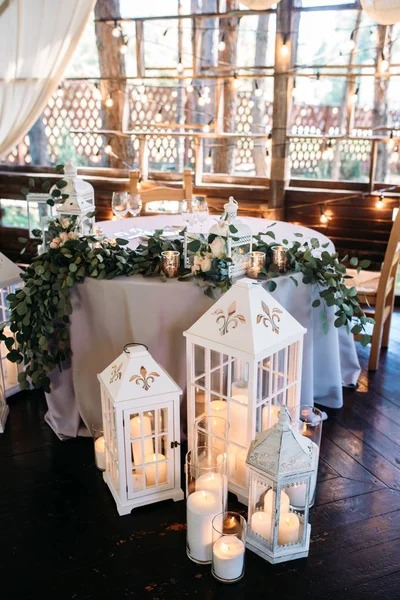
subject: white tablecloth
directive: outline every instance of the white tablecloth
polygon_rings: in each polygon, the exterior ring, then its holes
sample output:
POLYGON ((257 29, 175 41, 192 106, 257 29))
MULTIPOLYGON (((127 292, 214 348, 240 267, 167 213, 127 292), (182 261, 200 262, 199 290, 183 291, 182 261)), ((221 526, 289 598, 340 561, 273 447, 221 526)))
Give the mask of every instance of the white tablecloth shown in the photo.
MULTIPOLYGON (((147 345, 152 355, 171 375, 184 390, 186 385, 184 332, 213 304, 193 282, 180 282, 171 279, 164 283, 158 278, 136 277, 99 281, 87 278, 83 285, 75 286, 72 293, 74 311, 71 317, 70 335, 73 354, 71 366, 61 373, 52 372, 52 393, 47 394, 48 410, 46 420, 61 439, 78 436, 82 419, 90 430, 101 423, 101 410, 99 386, 96 376, 121 353, 123 345, 129 342, 141 342, 147 345)), ((310 307, 318 293, 315 287, 301 283, 301 274, 297 274, 298 288, 286 275, 278 278, 274 296, 307 330, 304 343, 304 353, 301 402, 306 405, 316 403, 339 409, 342 405, 342 386, 356 385, 360 370, 353 337, 347 335, 344 328, 337 329, 333 326, 334 308, 328 309, 331 325, 327 334, 323 333, 319 309, 310 307)), ((128 231, 134 227, 150 229, 182 223, 180 216, 158 216, 97 223, 109 237, 117 237, 116 232, 128 231)), ((290 241, 318 237, 322 244, 330 240, 312 230, 279 221, 272 229, 278 242, 285 238, 290 241), (305 238, 295 238, 294 232, 302 232, 305 238)), ((254 233, 265 231, 270 222, 263 219, 243 218, 251 227, 254 233)), ((211 216, 204 227, 207 232, 214 220, 211 216)), ((133 248, 140 240, 134 239, 129 243, 133 248)), ((183 420, 186 412, 184 401, 182 407, 183 420)))

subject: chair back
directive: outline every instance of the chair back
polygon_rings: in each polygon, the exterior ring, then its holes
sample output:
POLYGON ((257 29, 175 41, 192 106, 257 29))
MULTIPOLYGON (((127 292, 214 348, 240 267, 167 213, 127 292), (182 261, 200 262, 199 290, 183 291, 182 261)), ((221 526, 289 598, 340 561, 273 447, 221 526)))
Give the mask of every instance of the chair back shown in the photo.
POLYGON ((394 299, 398 266, 400 259, 400 210, 397 215, 392 227, 385 255, 377 290, 375 309, 376 319, 378 319, 378 313, 383 316, 385 321, 387 314, 391 313, 394 299))
MULTIPOLYGON (((139 189, 139 179, 140 175, 139 171, 130 171, 130 194, 140 194, 143 203, 144 213, 148 215, 153 213, 150 211, 146 210, 146 205, 151 202, 162 201, 173 201, 181 202, 186 201, 191 204, 193 193, 192 174, 190 169, 185 169, 183 175, 183 186, 180 188, 175 188, 163 186, 152 186, 147 188, 143 186, 139 189)), ((147 181, 145 185, 149 185, 147 181)))

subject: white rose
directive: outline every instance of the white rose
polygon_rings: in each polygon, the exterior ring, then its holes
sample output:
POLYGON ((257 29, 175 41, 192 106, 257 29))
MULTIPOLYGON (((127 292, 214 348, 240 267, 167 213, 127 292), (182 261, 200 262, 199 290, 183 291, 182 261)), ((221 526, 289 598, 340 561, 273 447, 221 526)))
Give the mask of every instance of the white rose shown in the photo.
POLYGON ((78 239, 78 235, 77 234, 73 232, 69 232, 68 235, 68 239, 73 240, 78 239))
POLYGON ((61 242, 64 242, 68 240, 68 233, 64 232, 63 232, 60 234, 60 238, 61 242))
POLYGON ((210 245, 212 255, 217 258, 224 258, 226 255, 226 244, 223 238, 219 237, 216 237, 210 245))
POLYGON ((191 269, 192 271, 192 273, 196 273, 201 270, 201 264, 202 260, 201 256, 197 255, 194 256, 194 261, 191 269))
POLYGON ((55 249, 59 247, 61 241, 59 237, 55 237, 50 243, 50 247, 51 249, 55 249))
POLYGON ((212 265, 212 255, 208 253, 201 259, 201 264, 200 262, 202 272, 206 272, 210 270, 212 265))
POLYGON ((61 221, 61 225, 64 229, 68 228, 70 224, 70 220, 67 218, 63 218, 61 221))

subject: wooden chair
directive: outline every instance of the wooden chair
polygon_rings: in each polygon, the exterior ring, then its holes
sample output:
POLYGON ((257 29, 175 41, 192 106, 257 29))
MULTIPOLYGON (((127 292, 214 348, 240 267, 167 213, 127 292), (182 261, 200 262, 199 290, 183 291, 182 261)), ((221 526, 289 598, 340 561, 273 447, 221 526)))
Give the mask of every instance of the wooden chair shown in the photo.
POLYGON ((371 344, 369 363, 369 370, 375 371, 378 367, 380 347, 387 348, 389 344, 390 327, 394 304, 397 273, 400 257, 400 210, 393 224, 387 247, 381 272, 362 271, 358 274, 356 270, 348 269, 347 273, 354 278, 346 280, 346 285, 356 287, 360 300, 366 304, 363 309, 367 315, 375 319, 371 344))
POLYGON ((176 201, 181 202, 185 200, 191 204, 193 193, 192 174, 190 169, 185 169, 183 176, 183 187, 179 189, 162 186, 152 186, 147 181, 139 187, 139 179, 140 175, 139 171, 130 171, 130 194, 140 194, 143 204, 143 212, 148 215, 151 214, 158 214, 158 212, 147 211, 145 206, 151 202, 162 201, 176 201))

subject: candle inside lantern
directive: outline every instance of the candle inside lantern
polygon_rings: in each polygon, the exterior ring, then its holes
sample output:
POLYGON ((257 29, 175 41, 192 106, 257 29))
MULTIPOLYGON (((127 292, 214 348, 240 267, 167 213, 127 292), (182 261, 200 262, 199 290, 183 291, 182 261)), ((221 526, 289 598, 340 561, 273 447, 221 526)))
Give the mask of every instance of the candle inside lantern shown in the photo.
POLYGON ((273 533, 272 528, 272 515, 269 513, 260 510, 253 513, 251 520, 251 528, 254 533, 264 538, 269 542, 271 541, 273 533))
POLYGON ((230 440, 241 446, 247 446, 247 426, 248 404, 248 395, 244 389, 242 392, 232 395, 232 399, 236 402, 230 401, 230 416, 229 420, 230 424, 230 440))
POLYGON ((213 549, 213 570, 216 577, 221 580, 228 581, 232 581, 236 580, 242 576, 244 566, 245 546, 241 539, 233 535, 221 536, 214 544, 213 549))
POLYGON ((233 445, 230 445, 229 452, 229 469, 230 477, 238 484, 244 487, 246 486, 247 475, 246 464, 247 452, 244 448, 239 448, 233 445))
POLYGON ((266 254, 262 252, 258 252, 254 251, 248 253, 248 265, 246 273, 249 278, 256 279, 259 275, 261 271, 265 266, 266 262, 266 254))
POLYGON ((157 485, 156 474, 158 466, 158 485, 162 485, 167 483, 168 479, 167 474, 167 464, 166 457, 160 453, 156 454, 152 453, 152 454, 145 456, 145 463, 154 463, 150 465, 146 465, 145 469, 146 479, 146 483, 147 487, 149 487, 157 485))
POLYGON ((178 251, 165 251, 161 253, 161 270, 167 277, 172 278, 177 277, 179 272, 179 268, 180 254, 178 251))
POLYGON ((202 563, 211 562, 212 558, 212 523, 213 519, 222 509, 221 499, 219 495, 203 491, 196 491, 188 496, 187 501, 187 536, 188 550, 192 560, 202 563))
POLYGON ((95 463, 97 468, 104 471, 106 469, 105 450, 105 443, 104 436, 101 436, 95 440, 94 449, 95 447, 95 463))
POLYGON ((278 417, 281 407, 280 405, 272 405, 263 407, 262 414, 262 432, 274 426, 278 421, 278 417))
POLYGON ((299 537, 299 533, 300 523, 298 516, 294 513, 289 512, 281 515, 279 523, 278 532, 278 543, 281 545, 298 542, 299 537))
MULTIPOLYGON (((276 494, 274 490, 270 489, 265 495, 264 500, 264 511, 267 513, 272 514, 275 507, 276 494)), ((280 514, 289 512, 290 499, 287 493, 283 490, 281 490, 280 501, 280 514)))
MULTIPOLYGON (((130 419, 130 433, 131 439, 140 438, 132 442, 132 449, 134 465, 142 465, 143 461, 143 456, 151 455, 154 451, 153 439, 145 436, 152 436, 152 429, 151 420, 149 416, 137 417, 130 419), (142 453, 142 434, 143 436, 143 447, 144 453, 142 453), (142 424, 143 426, 143 435, 142 432, 142 424)), ((136 469, 137 474, 141 474, 141 469, 136 469)))

